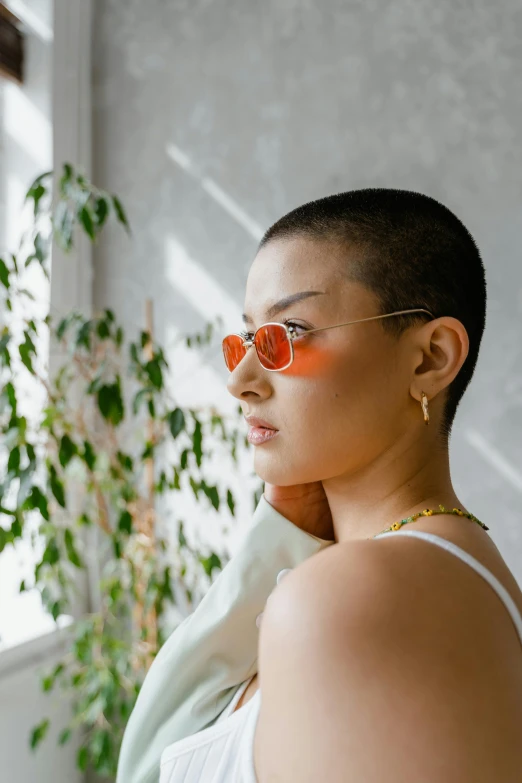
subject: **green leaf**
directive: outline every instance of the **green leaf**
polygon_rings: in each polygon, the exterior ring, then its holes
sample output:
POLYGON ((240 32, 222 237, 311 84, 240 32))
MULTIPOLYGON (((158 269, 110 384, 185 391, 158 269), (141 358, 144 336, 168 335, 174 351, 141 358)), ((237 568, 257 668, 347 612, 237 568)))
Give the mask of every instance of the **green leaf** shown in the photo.
POLYGON ((119 517, 118 524, 118 530, 125 532, 130 535, 132 531, 132 516, 127 510, 123 510, 119 517))
POLYGON ((38 232, 35 237, 34 242, 35 253, 34 254, 38 261, 43 264, 48 254, 48 242, 44 238, 40 232, 38 232))
POLYGON ((8 536, 8 531, 6 530, 0 525, 0 554, 3 552, 8 543, 11 543, 11 539, 9 535, 8 536))
POLYGON ((31 492, 29 499, 32 508, 38 508, 43 518, 47 521, 50 519, 48 507, 48 502, 46 497, 38 486, 33 486, 31 492))
POLYGON ((97 225, 100 230, 105 223, 109 213, 109 203, 105 197, 99 196, 96 200, 96 204, 94 212, 97 225))
POLYGON ((7 266, 2 258, 0 258, 0 281, 6 289, 9 289, 9 271, 7 266))
POLYGON ((89 209, 87 205, 84 205, 81 209, 79 213, 79 217, 81 224, 91 240, 95 240, 95 231, 93 218, 89 209))
POLYGON ((116 426, 124 419, 124 406, 121 391, 119 376, 114 384, 106 384, 99 389, 97 397, 98 402, 98 406, 103 417, 116 426))
POLYGON ((74 540, 73 535, 70 529, 66 528, 65 530, 64 539, 67 555, 70 562, 77 567, 80 568, 84 567, 83 561, 81 559, 79 554, 76 549, 74 540))
POLYGON ((176 599, 174 594, 172 590, 171 579, 171 570, 170 566, 166 566, 164 572, 162 584, 162 592, 163 598, 172 601, 170 602, 176 603, 176 599))
POLYGON ((46 194, 46 188, 40 184, 33 188, 28 192, 27 196, 33 199, 34 203, 34 217, 36 217, 38 213, 40 199, 46 194))
MULTIPOLYGON (((103 384, 103 375, 101 371, 99 371, 87 386, 86 393, 90 395, 96 393, 103 384)), ((97 369, 101 370, 104 368, 99 368, 97 369)))
POLYGON ((144 460, 152 458, 154 454, 154 449, 155 447, 153 442, 149 441, 147 441, 143 450, 141 454, 141 459, 144 460))
POLYGON ((133 460, 131 456, 122 452, 122 451, 118 450, 116 454, 118 461, 124 469, 128 471, 132 471, 134 466, 133 460))
POLYGON ((69 195, 70 185, 73 180, 74 176, 74 171, 72 165, 68 163, 63 163, 63 172, 59 183, 61 195, 67 196, 69 195))
POLYGON ((68 251, 72 249, 73 240, 74 214, 65 201, 60 201, 57 205, 55 214, 53 220, 54 235, 62 249, 68 251))
POLYGON ((78 748, 76 759, 77 761, 77 765, 81 771, 86 771, 89 757, 88 750, 85 746, 78 748))
POLYGON ((16 503, 18 507, 22 507, 30 496, 32 491, 32 480, 34 472, 34 465, 30 465, 22 470, 19 477, 20 479, 17 499, 16 503))
POLYGON ((61 662, 59 662, 55 667, 53 670, 53 674, 54 678, 56 678, 62 674, 65 670, 65 665, 61 662))
POLYGON ((6 394, 9 404, 12 410, 12 414, 14 419, 16 416, 17 406, 16 393, 13 384, 9 381, 5 386, 2 394, 6 394))
POLYGON ((110 330, 108 325, 105 320, 100 320, 97 324, 97 334, 100 339, 106 339, 110 337, 110 330))
POLYGON ((62 467, 66 467, 66 466, 70 461, 77 453, 77 446, 66 433, 61 439, 60 443, 59 452, 59 460, 62 467))
POLYGON ((178 541, 180 548, 186 547, 188 542, 184 534, 184 523, 181 519, 180 522, 178 534, 178 541))
POLYGON ((42 563, 46 563, 50 565, 53 565, 59 561, 60 557, 60 552, 55 539, 50 539, 47 544, 42 557, 42 563))
POLYGON ((46 692, 50 692, 53 688, 55 680, 52 676, 53 675, 48 675, 43 678, 41 683, 43 691, 46 692))
POLYGON ((230 489, 228 489, 227 492, 227 504, 229 508, 232 515, 233 516, 235 516, 235 504, 234 497, 230 489))
POLYGON ((83 346, 89 351, 91 347, 91 330, 93 323, 89 320, 88 320, 81 324, 78 330, 76 337, 76 346, 79 347, 83 346))
POLYGON ((96 456, 92 444, 88 441, 84 441, 84 449, 83 454, 81 454, 82 459, 84 460, 90 470, 94 470, 96 460, 96 456))
POLYGON ((136 416, 143 401, 148 401, 149 397, 155 390, 151 387, 146 387, 137 392, 134 398, 132 407, 134 415, 136 416))
POLYGON ((49 480, 52 493, 57 501, 61 507, 66 508, 65 493, 64 486, 62 482, 59 478, 54 466, 51 466, 50 471, 49 480))
POLYGON ((113 536, 113 545, 114 555, 116 559, 121 559, 122 555, 122 545, 120 539, 115 536, 113 536))
POLYGON ((73 312, 61 319, 56 329, 56 336, 59 341, 64 337, 66 331, 74 320, 77 318, 77 314, 73 312))
POLYGON ((34 751, 37 747, 45 737, 47 735, 50 724, 50 720, 47 718, 43 720, 39 724, 31 730, 30 746, 34 751))
POLYGON ((168 422, 171 434, 174 439, 184 430, 186 425, 185 418, 183 411, 181 408, 178 407, 168 413, 168 422))
POLYGON ((67 728, 60 733, 58 740, 59 745, 63 745, 67 743, 70 739, 72 735, 71 729, 67 728))
POLYGON ((144 369, 154 387, 161 389, 163 385, 163 377, 161 367, 156 359, 152 359, 146 363, 144 369))
POLYGON ((92 735, 90 742, 90 749, 94 765, 98 772, 109 768, 108 764, 112 748, 111 747, 111 730, 101 729, 96 729, 92 735))
POLYGON ((202 459, 202 434, 201 423, 196 417, 195 422, 195 427, 192 438, 193 446, 193 450, 196 460, 197 466, 200 467, 202 459))
POLYGON ((34 370, 32 364, 31 355, 31 351, 30 342, 26 341, 19 345, 19 354, 22 362, 31 373, 34 374, 34 370))
POLYGON ((47 191, 47 188, 41 183, 46 179, 51 177, 53 172, 49 171, 38 176, 33 182, 27 192, 24 200, 25 202, 32 199, 34 203, 34 217, 36 218, 38 214, 40 201, 47 191))
POLYGON ((215 486, 208 486, 205 481, 201 481, 201 487, 204 492, 211 502, 213 506, 216 510, 219 510, 220 500, 217 487, 215 486))
POLYGON ((15 509, 15 517, 12 522, 10 531, 12 539, 14 540, 22 537, 23 529, 23 518, 20 513, 19 509, 15 509))
POLYGON ((206 574, 211 577, 212 572, 213 568, 217 568, 222 569, 222 564, 220 559, 218 555, 214 552, 208 557, 199 557, 200 564, 202 564, 206 574))
POLYGON ((189 478, 189 482, 195 496, 198 501, 199 499, 199 492, 201 488, 200 485, 191 475, 189 478))
POLYGON ((14 474, 18 474, 20 465, 20 448, 16 445, 11 451, 9 456, 7 468, 8 472, 13 472, 14 474))
POLYGON ((130 235, 130 229, 126 215, 123 206, 117 196, 113 195, 112 200, 116 215, 119 221, 125 228, 130 235))
MULTIPOLYGON (((10 367, 10 355, 8 349, 9 342, 11 341, 12 337, 11 333, 6 329, 2 335, 0 339, 0 354, 2 357, 2 362, 5 366, 10 367)), ((2 394, 3 397, 3 391, 2 394)))

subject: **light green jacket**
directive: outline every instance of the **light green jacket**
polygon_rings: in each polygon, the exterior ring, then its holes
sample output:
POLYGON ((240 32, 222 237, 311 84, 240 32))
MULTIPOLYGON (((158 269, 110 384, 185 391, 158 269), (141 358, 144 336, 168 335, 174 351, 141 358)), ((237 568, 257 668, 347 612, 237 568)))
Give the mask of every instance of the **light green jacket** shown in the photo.
POLYGON ((304 532, 274 509, 262 495, 240 545, 193 612, 179 624, 160 650, 149 670, 126 728, 120 753, 116 783, 158 783, 161 755, 165 747, 212 724, 231 700, 240 684, 257 672, 258 639, 259 631, 256 620, 275 586, 280 570, 296 567, 306 559, 334 542, 321 539, 304 532))

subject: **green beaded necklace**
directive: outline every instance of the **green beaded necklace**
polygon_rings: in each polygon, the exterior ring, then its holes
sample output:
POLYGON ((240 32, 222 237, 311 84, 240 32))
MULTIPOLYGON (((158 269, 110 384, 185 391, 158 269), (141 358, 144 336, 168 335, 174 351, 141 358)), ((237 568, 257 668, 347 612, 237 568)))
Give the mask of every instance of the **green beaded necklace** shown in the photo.
MULTIPOLYGON (((431 509, 425 509, 397 522, 394 523, 389 527, 382 531, 377 536, 385 533, 399 530, 404 525, 417 519, 422 516, 430 516, 440 514, 452 514, 466 517, 473 521, 477 522, 485 531, 490 530, 487 526, 479 520, 471 513, 467 513, 458 508, 455 508, 451 510, 447 509, 440 503, 438 511, 431 509)), ((376 536, 372 536, 374 539, 376 536)))

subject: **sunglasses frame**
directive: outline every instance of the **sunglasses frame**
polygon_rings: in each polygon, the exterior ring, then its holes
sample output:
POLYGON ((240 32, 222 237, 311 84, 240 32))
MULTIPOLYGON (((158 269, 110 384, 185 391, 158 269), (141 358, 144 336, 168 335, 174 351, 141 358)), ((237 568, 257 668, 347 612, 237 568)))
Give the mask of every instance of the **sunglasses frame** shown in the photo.
MULTIPOLYGON (((242 345, 247 349, 253 345, 255 346, 258 359, 262 367, 269 372, 279 372, 289 367, 292 363, 294 359, 294 354, 293 341, 296 337, 300 337, 312 333, 351 324, 374 320, 401 314, 420 312, 428 313, 433 320, 435 317, 432 313, 422 308, 411 309, 398 311, 391 313, 360 319, 330 326, 322 327, 314 329, 307 329, 305 333, 298 335, 292 331, 292 328, 283 323, 277 322, 268 322, 260 326, 253 335, 252 338, 245 339, 245 333, 232 333, 223 338, 223 342, 227 337, 234 336, 238 336, 243 340, 242 345), (275 369, 266 368, 262 363, 255 343, 255 339, 258 331, 262 328, 270 325, 275 325, 285 328, 287 338, 290 345, 290 361, 283 367, 275 369)), ((228 371, 233 372, 239 365, 246 355, 246 350, 245 354, 233 370, 228 371)))

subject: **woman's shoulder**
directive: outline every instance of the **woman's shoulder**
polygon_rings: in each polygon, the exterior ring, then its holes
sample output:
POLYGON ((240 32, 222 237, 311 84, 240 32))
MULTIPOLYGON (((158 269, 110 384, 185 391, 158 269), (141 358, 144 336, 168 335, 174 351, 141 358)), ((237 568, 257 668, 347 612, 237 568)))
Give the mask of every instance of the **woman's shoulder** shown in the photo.
MULTIPOLYGON (((513 631, 513 621, 506 603, 510 597, 522 621, 522 593, 515 578, 492 540, 481 527, 471 528, 472 522, 459 528, 460 519, 440 515, 437 526, 430 520, 404 527, 422 535, 404 535, 402 531, 380 538, 359 540, 336 544, 318 553, 302 563, 274 590, 268 603, 273 608, 274 598, 281 604, 290 601, 304 602, 309 613, 315 612, 324 619, 331 615, 334 625, 341 618, 352 618, 354 622, 379 623, 393 612, 406 617, 430 615, 434 623, 438 616, 448 632, 455 623, 455 634, 464 633, 478 634, 495 629, 495 640, 499 646, 511 645, 514 652, 522 654, 521 640, 513 631), (488 581, 480 571, 480 566, 494 578, 488 581), (499 590, 491 583, 495 581, 502 586, 499 590)), ((309 618, 316 623, 319 618, 309 618)))
POLYGON ((384 538, 336 545, 313 556, 291 572, 275 589, 265 611, 260 639, 259 668, 263 700, 259 721, 258 758, 271 759, 274 750, 298 740, 308 747, 321 747, 318 769, 330 757, 355 779, 364 777, 370 756, 384 778, 385 769, 401 769, 405 776, 421 768, 435 770, 443 757, 453 772, 445 780, 471 779, 470 771, 490 774, 501 755, 510 771, 522 760, 513 740, 513 728, 522 722, 522 647, 513 630, 511 619, 492 587, 462 560, 421 538, 398 535, 384 538), (407 763, 396 756, 400 738, 407 738, 407 763), (476 738, 487 735, 489 756, 476 738), (342 725, 346 746, 334 739, 342 725), (379 759, 372 757, 378 737, 379 759), (283 725, 292 727, 286 738, 283 725), (315 723, 308 708, 313 703, 315 723))

